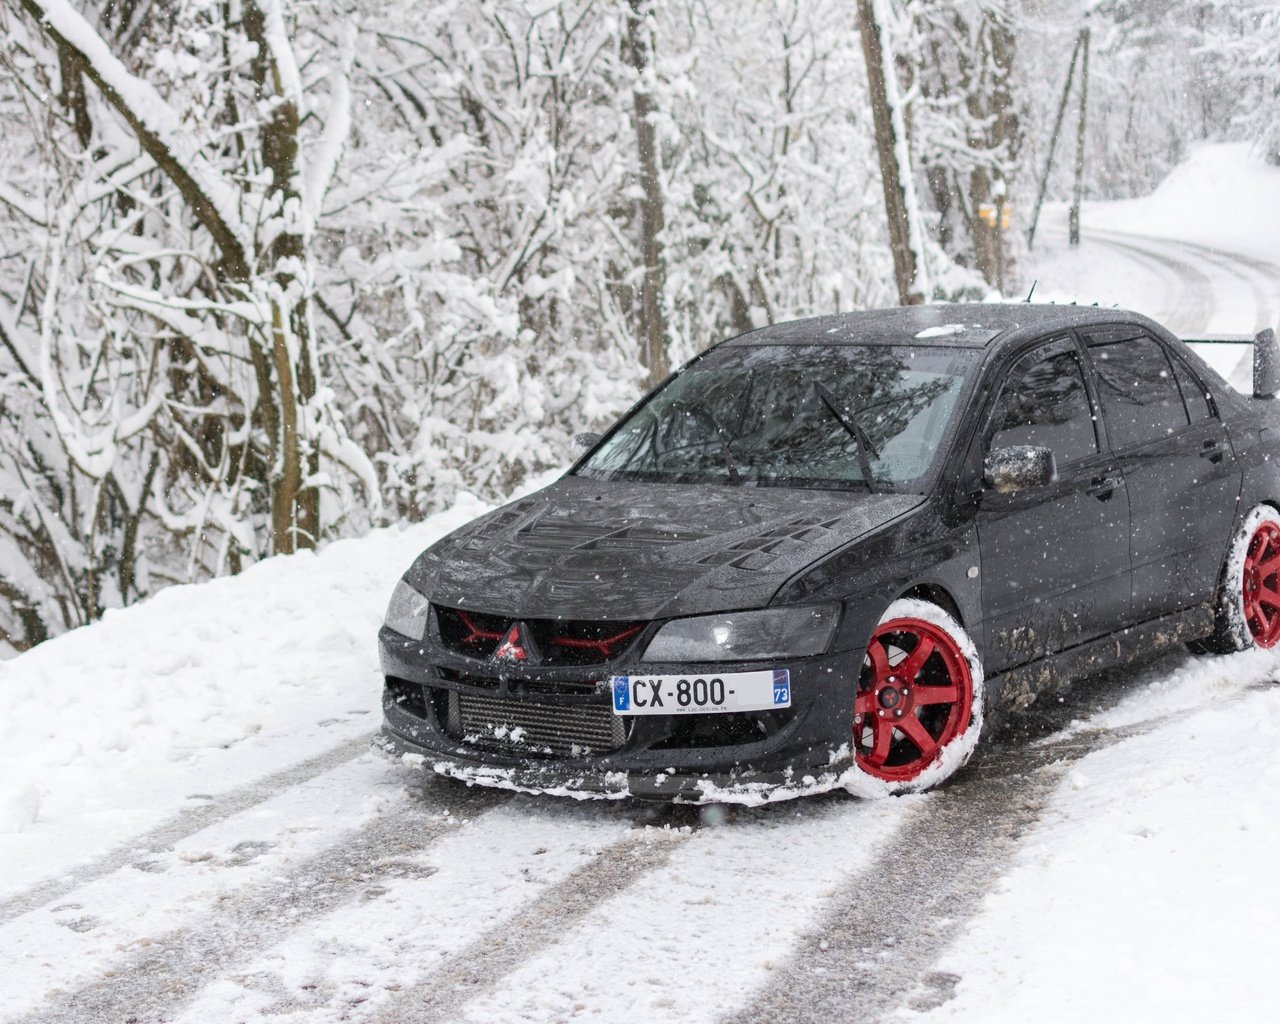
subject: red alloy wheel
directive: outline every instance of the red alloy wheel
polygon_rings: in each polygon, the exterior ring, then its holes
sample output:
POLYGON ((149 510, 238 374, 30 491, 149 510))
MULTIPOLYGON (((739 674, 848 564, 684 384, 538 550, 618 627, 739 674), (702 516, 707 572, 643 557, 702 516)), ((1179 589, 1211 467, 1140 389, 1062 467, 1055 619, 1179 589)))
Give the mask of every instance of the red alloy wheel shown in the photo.
MULTIPOLYGON (((854 704, 853 743, 857 763, 868 775, 891 782, 911 782, 935 762, 944 747, 966 730, 972 716, 973 688, 969 664, 952 636, 938 624, 919 618, 896 618, 880 624, 870 640, 854 704)), ((1280 631, 1280 613, 1275 620, 1280 631)))
POLYGON ((1265 649, 1275 646, 1280 638, 1280 526, 1270 521, 1265 521, 1260 524, 1250 540, 1243 565, 1242 591, 1245 620, 1254 644, 1265 649))

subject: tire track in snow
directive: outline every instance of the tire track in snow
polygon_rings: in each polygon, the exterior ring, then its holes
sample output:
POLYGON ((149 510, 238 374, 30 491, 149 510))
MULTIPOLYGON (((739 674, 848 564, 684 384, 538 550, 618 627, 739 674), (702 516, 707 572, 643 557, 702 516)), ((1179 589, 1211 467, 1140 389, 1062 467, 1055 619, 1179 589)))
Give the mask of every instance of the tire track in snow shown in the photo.
POLYGON ((878 1020, 914 991, 919 999, 945 999, 955 979, 927 970, 1002 875, 1020 837, 1036 822, 1068 765, 1105 744, 1107 736, 1093 734, 1041 747, 997 747, 942 789, 928 795, 926 807, 908 822, 874 864, 847 883, 832 897, 820 919, 795 944, 791 956, 747 1008, 724 1019, 724 1024, 775 1024, 842 1020, 854 1009, 860 1022, 878 1020))
POLYGON ((596 858, 518 909, 514 915, 454 954, 369 1019, 374 1024, 435 1024, 456 1019, 457 1012, 468 1002, 491 991, 524 964, 549 947, 594 909, 662 869, 685 840, 700 827, 698 809, 671 804, 636 818, 636 832, 603 849, 596 858), (645 827, 673 826, 658 833, 662 842, 653 842, 645 827))
MULTIPOLYGON (((860 1022, 885 1019, 908 998, 917 1010, 945 1003, 959 979, 930 969, 1002 876, 1023 835, 1037 822, 1069 767, 1092 752, 1199 713, 1203 707, 1189 707, 1114 729, 1092 728, 1035 743, 1013 733, 1019 728, 1039 730, 1066 725, 1073 703, 1035 709, 1027 719, 1013 721, 992 746, 944 788, 929 794, 925 808, 908 822, 874 864, 849 882, 832 899, 821 919, 796 943, 788 963, 773 976, 747 1009, 722 1019, 722 1024, 824 1024, 855 1011, 860 1022)), ((1116 704, 1145 671, 1114 670, 1081 682, 1076 697, 1116 704)), ((1245 685, 1218 703, 1235 701, 1275 684, 1270 677, 1245 685)))
POLYGON ((1254 334, 1267 327, 1277 328, 1280 324, 1280 268, 1261 259, 1215 249, 1190 243, 1176 243, 1183 249, 1196 254, 1203 260, 1242 278, 1242 284, 1251 290, 1256 313, 1251 327, 1244 328, 1254 334))
POLYGON ((925 805, 926 797, 894 801, 858 801, 838 792, 794 802, 749 809, 712 809, 707 820, 715 822, 673 852, 662 867, 606 900, 489 991, 478 993, 450 1019, 462 1024, 488 1024, 496 1020, 517 1020, 530 1024, 557 1024, 570 1019, 588 1024, 641 1021, 651 1024, 706 1024, 741 1002, 777 964, 784 963, 795 941, 845 879, 873 863, 889 838, 925 805))
POLYGON ((1088 235, 1102 244, 1165 271, 1179 282, 1179 288, 1172 291, 1170 308, 1153 314, 1182 336, 1223 332, 1254 333, 1266 327, 1277 327, 1280 319, 1280 267, 1263 259, 1181 240, 1094 229, 1088 235), (1229 294, 1236 289, 1247 292, 1249 310, 1232 305, 1240 299, 1229 294), (1212 276, 1205 272, 1205 266, 1214 270, 1212 276), (1215 325, 1223 321, 1228 324, 1220 329, 1215 325))
MULTIPOLYGON (((591 879, 591 865, 619 855, 639 864, 688 833, 640 826, 697 821, 688 808, 673 816, 666 808, 649 807, 638 813, 635 804, 580 802, 517 797, 447 837, 406 865, 406 871, 365 890, 361 899, 313 921, 214 980, 173 1019, 177 1024, 206 1024, 210 1021, 268 1019, 285 1024, 335 1024, 340 1021, 366 1021, 375 1015, 397 1016, 387 1005, 420 1002, 409 995, 427 986, 444 988, 453 983, 453 971, 441 971, 438 965, 482 960, 519 925, 521 910, 571 877, 591 879)), ((412 1005, 401 1015, 412 1019, 412 1005)))
POLYGON ((1204 333, 1216 306, 1212 279, 1191 261, 1193 254, 1185 253, 1179 243, 1168 243, 1140 236, 1094 229, 1089 232, 1090 238, 1107 247, 1119 251, 1134 261, 1155 269, 1170 285, 1166 290, 1169 297, 1166 308, 1152 312, 1152 316, 1181 336, 1204 333))
POLYGON ((61 875, 46 880, 23 892, 0 901, 0 927, 24 914, 65 897, 77 888, 107 876, 135 862, 150 852, 166 850, 182 840, 212 825, 220 823, 270 799, 281 792, 344 764, 368 751, 372 734, 363 734, 302 761, 223 794, 208 802, 186 808, 167 821, 90 862, 61 875))
POLYGON ((100 979, 70 992, 54 991, 38 1011, 12 1018, 13 1024, 81 1024, 86 1021, 126 1021, 139 1023, 169 1019, 176 1008, 210 980, 305 923, 350 900, 387 871, 396 871, 395 859, 416 853, 463 826, 470 819, 510 800, 511 794, 495 790, 467 789, 434 781, 424 791, 421 805, 399 814, 383 816, 287 873, 258 886, 228 894, 213 912, 188 926, 137 944, 138 952, 122 963, 113 963, 100 979))
POLYGON ((380 758, 359 757, 277 795, 237 816, 205 828, 160 853, 142 855, 126 867, 71 891, 65 900, 32 911, 0 927, 0 949, 14 951, 4 959, 4 982, 0 987, 0 1020, 38 1009, 45 994, 55 989, 74 990, 90 984, 143 941, 184 928, 210 914, 235 891, 249 891, 348 840, 378 816, 394 816, 421 805, 421 786, 406 787, 403 772, 380 758))

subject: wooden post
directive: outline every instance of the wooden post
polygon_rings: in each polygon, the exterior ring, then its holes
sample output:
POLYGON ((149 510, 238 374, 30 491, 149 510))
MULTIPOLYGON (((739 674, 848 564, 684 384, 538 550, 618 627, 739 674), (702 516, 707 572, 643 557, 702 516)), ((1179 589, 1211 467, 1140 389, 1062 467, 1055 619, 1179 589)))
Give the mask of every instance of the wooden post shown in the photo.
POLYGON ((1027 239, 1028 250, 1033 247, 1034 239, 1040 213, 1047 189, 1048 179, 1050 174, 1079 57, 1083 39, 1083 33, 1079 33, 1076 38, 1071 57, 1068 73, 1057 111, 1044 167, 1039 183, 1037 197, 1032 213, 1027 239))
POLYGON ((1005 292, 1005 248, 1006 212, 1009 208, 1007 192, 1002 189, 996 197, 996 217, 995 238, 997 261, 997 288, 1002 296, 1005 292))
POLYGON ((1081 72, 1081 94, 1078 125, 1074 191, 1069 220, 1069 242, 1072 247, 1078 247, 1080 240, 1080 208, 1082 196, 1087 117, 1088 75, 1090 40, 1090 30, 1086 26, 1081 32, 1082 59, 1081 72))

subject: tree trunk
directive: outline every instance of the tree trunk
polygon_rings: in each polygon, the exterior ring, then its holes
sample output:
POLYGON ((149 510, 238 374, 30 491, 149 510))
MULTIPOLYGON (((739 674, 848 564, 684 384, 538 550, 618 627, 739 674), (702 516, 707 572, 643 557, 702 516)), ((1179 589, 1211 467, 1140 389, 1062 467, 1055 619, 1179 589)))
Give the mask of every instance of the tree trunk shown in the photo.
POLYGON ((1015 38, 1011 25, 995 16, 984 14, 985 24, 979 34, 979 49, 974 55, 973 82, 967 99, 971 125, 980 126, 969 138, 971 149, 988 157, 970 173, 970 203, 975 265, 988 284, 1004 290, 1003 230, 1003 207, 1010 198, 1004 172, 1016 156, 1018 127, 1011 87, 1011 75, 1015 46, 1015 38), (990 204, 993 214, 988 218, 975 215, 983 204, 990 204))
POLYGON ((656 110, 646 73, 651 63, 651 45, 644 23, 648 15, 649 0, 629 0, 623 49, 624 58, 635 73, 632 98, 639 169, 638 181, 642 195, 639 211, 643 273, 640 292, 640 347, 642 361, 648 371, 646 383, 650 388, 663 380, 669 371, 667 322, 663 302, 666 278, 665 261, 661 238, 664 225, 664 210, 656 135, 652 118, 656 110))
POLYGON ((896 116, 890 101, 891 91, 884 51, 881 27, 872 0, 857 0, 859 30, 867 71, 874 126, 897 290, 900 305, 917 304, 925 299, 916 280, 919 274, 918 255, 913 244, 908 203, 910 166, 904 160, 906 140, 900 112, 896 116))
MULTIPOLYGON (((260 402, 275 402, 279 415, 263 417, 276 428, 271 487, 272 550, 277 554, 315 547, 320 532, 318 491, 307 482, 318 470, 318 455, 306 441, 306 407, 316 394, 308 303, 308 283, 297 272, 307 264, 307 242, 297 227, 277 234, 267 253, 279 294, 272 302, 270 345, 274 375, 274 394, 261 394, 260 402)), ((261 131, 262 164, 271 171, 274 188, 267 205, 282 211, 301 204, 297 165, 300 112, 295 97, 289 95, 268 40, 267 16, 257 2, 247 2, 244 8, 245 33, 259 46, 252 71, 262 99, 273 99, 271 118, 261 131)))

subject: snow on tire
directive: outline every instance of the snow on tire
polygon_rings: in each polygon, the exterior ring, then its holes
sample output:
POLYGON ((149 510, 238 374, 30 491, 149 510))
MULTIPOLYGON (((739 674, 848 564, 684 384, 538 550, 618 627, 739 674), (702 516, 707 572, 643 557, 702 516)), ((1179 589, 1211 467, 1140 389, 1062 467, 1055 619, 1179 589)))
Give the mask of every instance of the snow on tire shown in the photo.
POLYGON ((1280 512, 1272 506, 1263 504, 1254 507, 1244 516, 1228 547, 1217 601, 1215 634, 1203 645, 1209 649, 1225 653, 1255 647, 1272 648, 1280 641, 1280 512))
POLYGON ((852 744, 855 765, 846 773, 845 786, 853 794, 867 798, 922 791, 938 785, 964 766, 978 743, 983 719, 983 671, 976 647, 961 625, 941 607, 918 599, 901 598, 891 603, 871 636, 855 693, 852 744))

